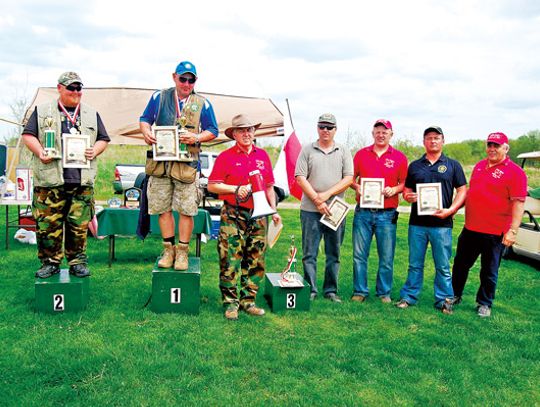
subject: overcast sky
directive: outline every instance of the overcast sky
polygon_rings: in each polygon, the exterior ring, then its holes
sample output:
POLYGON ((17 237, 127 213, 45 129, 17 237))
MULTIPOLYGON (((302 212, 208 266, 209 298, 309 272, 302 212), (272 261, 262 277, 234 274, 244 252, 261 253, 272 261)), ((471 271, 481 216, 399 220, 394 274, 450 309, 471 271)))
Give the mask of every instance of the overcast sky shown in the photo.
MULTIPOLYGON (((318 115, 327 111, 335 114, 338 121, 338 139, 343 142, 348 131, 360 139, 369 139, 373 122, 382 116, 393 122, 395 135, 419 145, 424 128, 435 123, 443 128, 447 142, 483 138, 493 131, 503 131, 512 139, 540 127, 540 0, 379 1, 375 2, 329 1, 203 1, 199 2, 87 0, 83 2, 18 0, 4 3, 0 17, 0 116, 10 118, 9 103, 25 94, 30 100, 38 86, 54 86, 60 73, 67 70, 77 71, 88 87, 113 86, 160 88, 172 85, 171 74, 179 60, 191 60, 196 66, 200 77, 196 87, 199 91, 270 98, 285 113, 285 97, 289 99, 294 125, 302 142, 316 138, 315 126, 318 115)), ((9 128, 0 126, 1 135, 9 128)))

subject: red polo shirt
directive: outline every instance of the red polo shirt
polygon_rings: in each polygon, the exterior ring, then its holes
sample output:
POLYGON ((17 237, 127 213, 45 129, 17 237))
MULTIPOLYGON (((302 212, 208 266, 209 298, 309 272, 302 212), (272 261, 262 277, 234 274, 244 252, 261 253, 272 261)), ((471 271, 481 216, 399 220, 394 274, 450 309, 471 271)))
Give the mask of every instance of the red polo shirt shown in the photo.
POLYGON ((467 195, 465 209, 465 227, 472 231, 489 234, 500 235, 507 232, 510 227, 512 218, 512 199, 525 200, 527 193, 527 178, 523 170, 507 157, 504 161, 492 167, 488 167, 488 160, 484 159, 475 165, 470 180, 470 185, 467 195))
MULTIPOLYGON (((229 185, 245 185, 250 183, 249 176, 249 172, 256 170, 260 170, 265 186, 268 187, 274 185, 274 179, 271 161, 266 151, 254 146, 252 150, 248 155, 235 145, 234 146, 220 153, 216 160, 212 171, 208 180, 209 183, 223 183, 229 185)), ((219 198, 233 205, 236 205, 235 194, 220 194, 219 198)), ((253 200, 251 196, 248 201, 241 203, 241 206, 247 208, 253 208, 253 200)))
MULTIPOLYGON (((384 178, 385 186, 395 187, 399 182, 404 183, 406 178, 408 165, 406 156, 400 151, 389 146, 386 152, 379 157, 374 150, 374 145, 360 149, 355 155, 354 160, 354 178, 355 182, 359 182, 361 178, 384 178)), ((397 208, 399 201, 399 193, 389 198, 385 198, 384 208, 397 208)))

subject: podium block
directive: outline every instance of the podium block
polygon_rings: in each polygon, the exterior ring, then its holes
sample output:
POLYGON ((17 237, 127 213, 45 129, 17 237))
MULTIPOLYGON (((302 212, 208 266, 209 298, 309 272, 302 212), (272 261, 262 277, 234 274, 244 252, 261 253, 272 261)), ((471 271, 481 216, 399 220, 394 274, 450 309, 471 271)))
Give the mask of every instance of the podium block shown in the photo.
POLYGON ((310 286, 301 276, 297 274, 298 280, 302 282, 305 286, 301 287, 281 287, 279 283, 281 277, 281 273, 267 273, 265 277, 265 297, 272 311, 272 312, 293 311, 309 311, 310 305, 310 286))
POLYGON ((68 269, 61 269, 61 272, 46 279, 35 278, 35 307, 36 311, 49 313, 68 312, 77 312, 83 310, 87 306, 89 298, 89 277, 81 278, 75 277, 70 275, 68 269))
POLYGON ((152 271, 152 298, 150 306, 151 310, 157 313, 163 313, 167 312, 191 314, 198 314, 200 306, 200 258, 196 257, 189 257, 188 262, 188 270, 182 271, 177 271, 172 268, 165 269, 157 267, 157 260, 152 271))

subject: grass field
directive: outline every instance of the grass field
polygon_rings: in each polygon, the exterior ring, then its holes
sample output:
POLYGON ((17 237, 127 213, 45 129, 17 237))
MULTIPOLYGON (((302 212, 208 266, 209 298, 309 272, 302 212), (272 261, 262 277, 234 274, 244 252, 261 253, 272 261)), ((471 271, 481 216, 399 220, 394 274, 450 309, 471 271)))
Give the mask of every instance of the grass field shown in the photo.
MULTIPOLYGON (((514 261, 503 261, 492 319, 479 319, 474 312, 474 296, 478 283, 478 265, 473 269, 463 302, 450 317, 433 309, 433 265, 428 256, 424 289, 418 306, 403 310, 381 303, 374 298, 362 304, 349 302, 352 284, 351 227, 352 219, 349 215, 340 276, 340 292, 345 300, 343 304, 334 304, 322 299, 313 302, 310 313, 268 314, 260 319, 242 314, 236 323, 223 319, 218 286, 218 265, 214 240, 202 247, 201 313, 197 316, 155 314, 144 307, 151 291, 151 266, 160 249, 159 238, 144 240, 117 238, 117 260, 111 268, 107 267, 107 241, 90 240, 88 250, 92 272, 90 305, 87 310, 78 314, 45 315, 34 313, 33 273, 38 266, 35 247, 14 242, 7 253, 1 237, 0 275, 2 283, 0 302, 0 370, 0 404, 10 406, 84 405, 89 406, 116 405, 142 406, 163 405, 374 405, 507 405, 531 406, 539 404, 540 350, 539 311, 540 275, 534 267, 514 261)), ((283 210, 285 229, 276 247, 267 253, 267 271, 278 272, 283 268, 291 234, 300 238, 298 211, 283 210)), ((393 299, 397 299, 407 273, 406 214, 399 220, 393 299)), ((370 263, 370 288, 374 288, 376 253, 372 252, 370 263)), ((463 220, 459 216, 454 231, 455 237, 461 229, 463 220)))

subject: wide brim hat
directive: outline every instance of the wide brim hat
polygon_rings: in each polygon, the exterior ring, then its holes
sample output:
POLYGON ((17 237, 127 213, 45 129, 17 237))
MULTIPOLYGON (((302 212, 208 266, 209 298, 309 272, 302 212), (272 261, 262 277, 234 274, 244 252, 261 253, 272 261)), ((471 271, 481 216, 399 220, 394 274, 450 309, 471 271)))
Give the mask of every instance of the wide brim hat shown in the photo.
POLYGON ((240 114, 233 117, 232 120, 231 126, 224 131, 225 135, 231 139, 233 139, 233 130, 240 128, 248 128, 253 127, 256 129, 260 128, 261 123, 254 123, 248 116, 243 114, 240 114))

